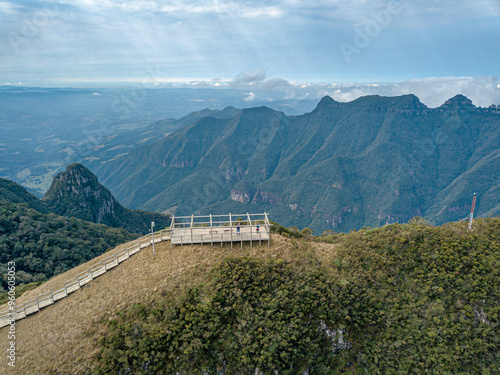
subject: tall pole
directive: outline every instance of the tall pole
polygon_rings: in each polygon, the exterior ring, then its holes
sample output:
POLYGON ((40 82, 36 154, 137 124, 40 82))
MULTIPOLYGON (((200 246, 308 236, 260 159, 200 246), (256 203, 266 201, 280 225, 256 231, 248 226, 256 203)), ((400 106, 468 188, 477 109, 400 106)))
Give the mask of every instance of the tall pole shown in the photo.
POLYGON ((471 210, 469 218, 468 227, 469 230, 472 230, 472 224, 475 207, 476 201, 476 193, 474 193, 472 203, 471 210))
POLYGON ((151 222, 151 234, 152 240, 153 254, 155 254, 155 250, 154 237, 154 229, 153 229, 155 225, 155 223, 153 222, 151 222))

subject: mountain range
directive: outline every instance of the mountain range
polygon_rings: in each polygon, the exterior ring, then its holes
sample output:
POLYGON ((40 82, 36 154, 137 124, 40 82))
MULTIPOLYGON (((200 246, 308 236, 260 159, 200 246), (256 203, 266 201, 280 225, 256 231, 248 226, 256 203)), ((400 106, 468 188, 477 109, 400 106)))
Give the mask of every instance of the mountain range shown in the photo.
POLYGON ((264 107, 239 110, 232 107, 198 116, 163 138, 143 146, 138 145, 113 160, 92 162, 92 169, 110 189, 120 202, 129 207, 171 214, 269 212, 272 218, 286 226, 309 227, 318 232, 328 229, 339 231, 406 221, 415 216, 423 216, 432 223, 437 224, 467 217, 473 193, 478 195, 477 214, 484 216, 500 214, 500 112, 497 107, 477 108, 464 96, 458 95, 436 108, 427 108, 414 94, 397 97, 367 96, 344 104, 325 96, 312 112, 296 116, 288 116, 281 112, 264 107))

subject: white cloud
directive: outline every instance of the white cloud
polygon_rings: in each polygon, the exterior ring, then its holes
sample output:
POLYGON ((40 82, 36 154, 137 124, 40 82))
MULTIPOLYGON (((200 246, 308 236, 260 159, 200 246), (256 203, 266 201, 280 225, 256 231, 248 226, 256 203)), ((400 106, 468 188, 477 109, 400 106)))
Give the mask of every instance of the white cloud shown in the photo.
POLYGON ((393 84, 380 84, 376 85, 368 84, 343 84, 321 90, 321 94, 326 94, 339 101, 350 101, 368 95, 396 96, 410 94, 416 95, 420 101, 430 107, 437 107, 456 95, 461 94, 471 99, 474 105, 484 107, 494 104, 500 104, 500 87, 497 86, 499 81, 497 77, 429 77, 429 78, 409 80, 393 84))
POLYGON ((266 74, 266 69, 260 69, 253 71, 247 71, 239 73, 232 81, 228 84, 233 87, 240 87, 246 85, 253 85, 258 84, 264 82, 266 74))
POLYGON ((243 101, 249 102, 254 101, 256 97, 255 93, 251 92, 247 94, 248 96, 242 100, 245 100, 243 101))
POLYGON ((281 98, 289 100, 295 99, 299 100, 306 99, 319 99, 327 94, 337 101, 348 102, 367 95, 396 96, 414 94, 428 107, 437 107, 441 105, 447 100, 458 94, 466 95, 477 106, 485 107, 494 104, 500 104, 500 82, 498 78, 493 76, 477 77, 432 77, 408 80, 397 83, 364 83, 326 83, 322 84, 314 83, 290 82, 280 78, 265 79, 265 70, 258 70, 250 72, 243 72, 237 75, 233 80, 226 82, 220 82, 221 85, 242 89, 253 89, 244 100, 251 101, 255 99, 256 93, 270 91, 281 92, 281 98))
POLYGON ((126 0, 65 0, 65 3, 84 8, 98 7, 101 9, 104 7, 115 8, 130 12, 151 11, 167 13, 171 15, 223 15, 247 18, 278 17, 283 15, 284 11, 279 1, 274 1, 275 5, 261 4, 257 2, 242 2, 231 0, 214 0, 210 1, 188 0, 169 0, 165 1, 151 0, 136 0, 132 1, 126 0))
MULTIPOLYGON (((390 81, 435 75, 472 75, 482 71, 486 74, 500 74, 496 64, 500 52, 495 46, 495 37, 500 29, 491 19, 498 11, 497 0, 480 0, 473 2, 462 0, 422 0, 401 11, 369 46, 354 56, 352 64, 347 63, 338 46, 342 40, 351 44, 356 34, 355 25, 363 24, 373 13, 403 2, 398 0, 316 0, 275 0, 257 1, 209 0, 0 0, 0 64, 4 69, 4 81, 22 80, 36 85, 64 81, 68 79, 125 81, 129 77, 137 77, 141 81, 149 66, 163 65, 165 72, 162 81, 200 80, 213 76, 223 76, 227 81, 218 83, 221 87, 225 85, 255 93, 259 90, 276 90, 301 97, 307 94, 312 97, 326 87, 318 86, 298 89, 294 83, 281 78, 266 78, 266 70, 245 72, 228 81, 236 72, 264 65, 270 72, 302 82, 315 80, 323 82, 353 80, 370 82, 375 79, 390 81), (35 15, 48 4, 58 4, 56 16, 50 15, 47 20, 35 15), (19 16, 11 16, 2 10, 19 10, 19 16), (489 18, 486 23, 477 22, 479 15, 489 18), (461 19, 469 14, 477 19, 461 19), (445 22, 452 26, 439 29, 445 22)), ((349 98, 359 92, 371 91, 368 87, 343 88, 342 95, 349 98)), ((204 85, 213 87, 214 83, 209 80, 204 85)))
POLYGON ((0 13, 2 13, 6 15, 12 15, 18 13, 19 10, 23 8, 23 6, 16 4, 13 3, 0 1, 0 13))

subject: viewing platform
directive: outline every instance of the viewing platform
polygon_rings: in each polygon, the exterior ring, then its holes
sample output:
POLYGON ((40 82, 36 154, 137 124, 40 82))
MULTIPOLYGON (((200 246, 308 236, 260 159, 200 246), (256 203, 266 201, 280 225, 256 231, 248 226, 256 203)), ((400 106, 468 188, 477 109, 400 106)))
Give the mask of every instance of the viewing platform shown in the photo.
POLYGON ((218 243, 222 247, 224 243, 231 243, 231 249, 235 244, 239 244, 242 248, 244 242, 249 242, 251 248, 256 241, 261 246, 263 241, 267 241, 268 247, 270 244, 270 229, 271 225, 267 213, 257 214, 230 214, 226 215, 182 216, 179 217, 173 216, 170 228, 171 240, 171 248, 174 245, 184 245, 209 244, 213 246, 218 243))

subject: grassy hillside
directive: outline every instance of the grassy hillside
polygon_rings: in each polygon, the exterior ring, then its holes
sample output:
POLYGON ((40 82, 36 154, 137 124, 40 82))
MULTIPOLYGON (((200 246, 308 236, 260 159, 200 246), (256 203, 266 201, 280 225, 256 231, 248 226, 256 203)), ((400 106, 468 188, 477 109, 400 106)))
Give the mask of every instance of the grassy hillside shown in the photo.
MULTIPOLYGON (((271 247, 217 248, 189 246, 171 248, 168 243, 157 246, 155 255, 147 248, 69 297, 16 324, 19 349, 15 374, 40 373, 111 373, 171 373, 172 366, 187 373, 194 373, 190 365, 199 367, 226 366, 226 373, 247 373, 257 365, 262 369, 279 368, 282 374, 296 374, 298 369, 311 368, 320 362, 328 368, 314 368, 315 373, 333 374, 339 372, 381 374, 497 374, 500 369, 498 322, 500 310, 500 218, 476 220, 472 234, 466 228, 466 223, 453 223, 438 228, 425 225, 395 225, 309 240, 292 238, 289 231, 273 235, 271 247), (343 332, 344 345, 337 345, 335 352, 323 350, 328 333, 343 332), (303 337, 312 344, 304 351, 303 337)), ((42 292, 58 288, 63 282, 86 267, 81 265, 19 298, 19 303, 42 292)))
POLYGON ((16 279, 19 286, 17 292, 21 292, 24 285, 46 281, 53 276, 66 271, 101 254, 123 242, 131 240, 138 237, 124 230, 87 222, 73 218, 62 217, 54 214, 42 214, 25 204, 19 204, 0 202, 0 303, 5 298, 7 285, 7 262, 16 262, 16 279))

